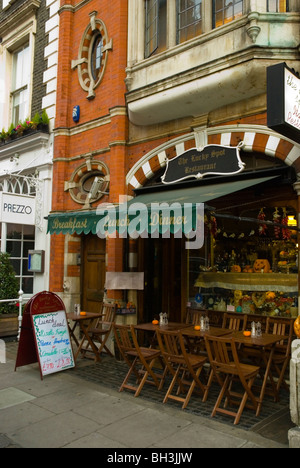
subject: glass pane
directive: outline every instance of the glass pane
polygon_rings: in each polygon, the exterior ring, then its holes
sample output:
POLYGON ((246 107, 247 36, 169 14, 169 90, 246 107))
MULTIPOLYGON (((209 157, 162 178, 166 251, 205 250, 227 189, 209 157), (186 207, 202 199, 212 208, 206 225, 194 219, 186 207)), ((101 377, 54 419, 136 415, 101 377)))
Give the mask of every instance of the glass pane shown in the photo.
POLYGON ((34 248, 34 242, 24 242, 23 249, 23 257, 26 258, 28 257, 28 252, 29 250, 33 250, 34 248))
POLYGON ((28 269, 28 259, 24 259, 23 262, 23 276, 32 276, 34 275, 33 272, 29 272, 28 269))
POLYGON ((167 0, 148 0, 146 4, 146 36, 145 53, 146 57, 148 57, 155 52, 160 52, 166 49, 166 45, 167 11, 167 0))
POLYGON ((6 252, 10 254, 11 257, 20 257, 21 255, 21 248, 22 246, 21 241, 7 241, 6 246, 6 252))
POLYGON ((178 9, 178 30, 179 42, 181 43, 198 35, 202 33, 202 0, 179 0, 178 9))
POLYGON ((101 66, 102 56, 103 40, 101 34, 96 33, 98 34, 95 36, 92 48, 91 65, 92 74, 95 81, 96 80, 97 80, 101 66))
POLYGON ((23 226, 23 231, 24 239, 27 240, 34 240, 35 236, 35 226, 31 226, 29 225, 27 226, 23 226))
POLYGON ((28 111, 28 91, 29 90, 25 89, 17 93, 14 93, 13 98, 13 121, 15 125, 21 120, 22 122, 26 119, 28 111))
POLYGON ((33 292, 33 277, 23 277, 22 282, 22 289, 25 294, 32 294, 33 292))
POLYGON ((30 66, 29 53, 29 45, 27 44, 21 49, 13 54, 13 90, 19 89, 28 83, 29 79, 30 66))
POLYGON ((21 261, 18 259, 12 259, 10 260, 16 275, 20 275, 21 271, 20 272, 21 265, 21 261))
POLYGON ((243 0, 214 0, 213 6, 214 16, 214 27, 217 27, 232 21, 242 16, 243 12, 243 0))
POLYGON ((22 237, 22 226, 15 224, 7 224, 7 239, 21 239, 22 237))

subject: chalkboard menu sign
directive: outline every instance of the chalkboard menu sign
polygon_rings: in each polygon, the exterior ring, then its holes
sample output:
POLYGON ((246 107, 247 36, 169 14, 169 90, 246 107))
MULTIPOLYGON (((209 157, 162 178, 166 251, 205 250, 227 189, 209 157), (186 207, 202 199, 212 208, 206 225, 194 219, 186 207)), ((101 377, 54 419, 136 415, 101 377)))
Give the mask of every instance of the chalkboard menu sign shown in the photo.
POLYGON ((162 179, 163 184, 171 184, 191 178, 200 180, 207 175, 234 175, 244 170, 245 165, 240 158, 239 151, 243 144, 242 143, 236 147, 230 147, 218 145, 208 145, 199 151, 197 148, 191 149, 176 157, 167 161, 167 167, 162 179))
POLYGON ((32 317, 35 336, 42 374, 45 375, 64 370, 74 366, 74 362, 68 327, 65 310, 39 315, 35 315, 32 317))
POLYGON ((20 337, 15 369, 19 367, 37 362, 39 363, 41 378, 46 375, 65 370, 75 366, 69 331, 65 307, 61 299, 53 293, 45 291, 33 297, 26 305, 23 313, 20 337))

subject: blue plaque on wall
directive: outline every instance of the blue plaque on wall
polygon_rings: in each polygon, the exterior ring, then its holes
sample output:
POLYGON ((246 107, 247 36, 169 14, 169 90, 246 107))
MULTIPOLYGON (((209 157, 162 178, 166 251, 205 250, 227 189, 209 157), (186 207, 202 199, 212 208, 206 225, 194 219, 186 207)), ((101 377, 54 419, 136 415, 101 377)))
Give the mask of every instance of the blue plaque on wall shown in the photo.
POLYGON ((77 105, 73 107, 73 120, 76 124, 79 120, 80 116, 80 106, 77 105))

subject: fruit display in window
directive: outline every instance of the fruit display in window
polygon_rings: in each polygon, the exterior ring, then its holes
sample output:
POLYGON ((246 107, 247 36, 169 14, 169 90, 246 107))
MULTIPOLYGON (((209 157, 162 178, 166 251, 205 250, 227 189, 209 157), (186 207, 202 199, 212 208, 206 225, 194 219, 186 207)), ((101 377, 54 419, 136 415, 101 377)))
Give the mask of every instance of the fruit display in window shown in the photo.
POLYGON ((254 264, 254 265, 253 269, 255 273, 269 273, 270 271, 270 264, 268 260, 266 259, 257 259, 254 264))
POLYGON ((241 267, 238 265, 233 265, 231 268, 231 272, 233 272, 237 273, 241 272, 241 267))
POLYGON ((300 338, 300 316, 297 316, 299 317, 295 320, 294 325, 294 330, 297 337, 300 338))

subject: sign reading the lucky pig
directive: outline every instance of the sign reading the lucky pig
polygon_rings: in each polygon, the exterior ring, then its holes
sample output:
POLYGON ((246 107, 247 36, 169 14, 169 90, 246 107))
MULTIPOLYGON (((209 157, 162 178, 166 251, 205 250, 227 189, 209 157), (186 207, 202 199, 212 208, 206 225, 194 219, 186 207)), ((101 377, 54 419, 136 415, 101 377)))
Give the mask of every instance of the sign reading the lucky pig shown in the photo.
POLYGON ((167 161, 167 167, 162 179, 163 184, 171 184, 192 178, 199 180, 208 175, 234 175, 244 170, 245 165, 241 160, 239 151, 243 144, 236 147, 232 147, 216 145, 208 145, 199 151, 197 148, 191 149, 176 157, 167 161))

